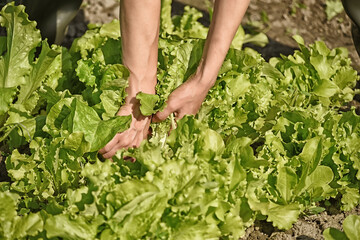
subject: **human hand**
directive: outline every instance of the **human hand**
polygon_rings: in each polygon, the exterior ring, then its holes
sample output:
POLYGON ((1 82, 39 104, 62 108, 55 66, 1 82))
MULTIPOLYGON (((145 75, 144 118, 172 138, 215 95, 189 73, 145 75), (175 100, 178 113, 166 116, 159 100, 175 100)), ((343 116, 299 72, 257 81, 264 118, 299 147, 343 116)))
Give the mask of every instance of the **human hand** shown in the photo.
POLYGON ((156 122, 165 120, 171 113, 174 113, 176 119, 180 119, 186 115, 195 115, 198 111, 209 90, 214 84, 230 46, 248 6, 251 0, 244 0, 240 1, 236 0, 228 0, 226 1, 215 1, 213 16, 208 33, 203 52, 199 65, 195 74, 184 83, 172 92, 169 97, 167 103, 167 107, 161 112, 156 113, 153 119, 156 122), (232 16, 230 20, 228 17, 232 16))
POLYGON ((173 112, 177 120, 182 118, 186 115, 196 115, 200 108, 209 90, 212 86, 216 79, 216 77, 213 79, 208 79, 205 81, 201 78, 202 74, 195 74, 190 77, 186 82, 181 85, 170 94, 167 101, 167 104, 164 110, 155 114, 153 117, 153 122, 159 122, 165 120, 173 112))
POLYGON ((139 101, 135 98, 131 98, 131 100, 126 102, 120 109, 117 115, 122 116, 132 115, 132 121, 129 129, 121 133, 117 133, 113 139, 103 148, 99 152, 103 157, 107 159, 112 158, 119 149, 127 148, 132 147, 139 147, 142 140, 146 139, 149 131, 149 126, 151 121, 151 117, 147 117, 142 115, 140 111, 140 105, 139 101))

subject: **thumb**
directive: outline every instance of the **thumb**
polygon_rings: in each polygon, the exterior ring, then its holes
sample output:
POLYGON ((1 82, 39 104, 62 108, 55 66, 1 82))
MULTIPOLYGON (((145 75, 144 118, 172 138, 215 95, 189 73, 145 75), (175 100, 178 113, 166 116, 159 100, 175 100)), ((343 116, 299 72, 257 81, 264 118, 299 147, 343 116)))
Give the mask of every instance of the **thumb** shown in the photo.
POLYGON ((173 111, 173 109, 167 105, 164 109, 163 111, 160 111, 155 114, 152 119, 154 123, 155 122, 160 122, 165 120, 173 111))

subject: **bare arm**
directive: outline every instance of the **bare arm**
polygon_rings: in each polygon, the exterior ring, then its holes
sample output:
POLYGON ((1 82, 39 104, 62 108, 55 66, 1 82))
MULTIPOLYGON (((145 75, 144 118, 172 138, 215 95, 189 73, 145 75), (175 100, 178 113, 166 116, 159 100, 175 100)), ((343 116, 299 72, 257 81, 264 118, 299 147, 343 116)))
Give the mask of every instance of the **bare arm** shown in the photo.
POLYGON ((150 121, 150 117, 142 116, 139 109, 139 103, 136 99, 136 94, 141 92, 154 94, 157 76, 158 41, 160 20, 160 12, 161 0, 122 0, 120 10, 120 19, 121 27, 123 63, 130 71, 129 82, 129 86, 126 90, 127 94, 124 105, 119 110, 118 115, 132 115, 132 122, 130 128, 122 133, 118 133, 104 148, 99 151, 105 158, 110 158, 115 155, 116 151, 122 148, 135 147, 139 146, 142 140, 147 137, 150 121))
POLYGON ((130 97, 134 97, 137 93, 141 91, 154 94, 155 92, 158 56, 158 44, 160 21, 160 12, 161 0, 144 0, 140 1, 128 0, 121 0, 120 17, 122 42, 123 64, 130 70, 129 88, 126 90, 130 97))
MULTIPOLYGON (((213 17, 208 34, 204 49, 203 58, 202 56, 203 61, 199 67, 203 75, 204 79, 210 79, 214 80, 218 74, 219 71, 228 51, 232 41, 240 24, 249 4, 250 0, 216 0, 215 3, 213 17)), ((215 82, 211 82, 212 86, 215 82)))
MULTIPOLYGON (((126 90, 128 94, 124 104, 119 111, 118 115, 127 115, 131 114, 133 118, 130 129, 122 133, 117 134, 104 148, 99 151, 106 158, 110 158, 121 148, 138 147, 147 134, 151 118, 142 116, 139 110, 139 103, 135 97, 138 92, 155 93, 157 62, 158 40, 159 30, 160 0, 144 0, 140 1, 128 0, 121 0, 121 25, 123 56, 123 63, 130 71, 129 86, 126 90)), ((227 53, 232 40, 247 8, 250 0, 216 0, 213 18, 206 42, 202 59, 195 74, 170 95, 167 103, 167 107, 163 111, 156 114, 155 120, 160 121, 165 119, 169 114, 173 112, 180 118, 187 114, 196 114, 198 111, 208 91, 214 85, 219 70, 227 53)))
POLYGON ((162 112, 158 112, 154 118, 155 121, 161 121, 167 118, 170 114, 174 112, 177 118, 181 118, 185 115, 195 115, 198 111, 210 88, 214 85, 219 71, 228 51, 232 41, 249 4, 250 0, 216 0, 215 2, 213 18, 210 27, 204 49, 202 58, 195 74, 170 94, 167 102, 167 106, 162 112))

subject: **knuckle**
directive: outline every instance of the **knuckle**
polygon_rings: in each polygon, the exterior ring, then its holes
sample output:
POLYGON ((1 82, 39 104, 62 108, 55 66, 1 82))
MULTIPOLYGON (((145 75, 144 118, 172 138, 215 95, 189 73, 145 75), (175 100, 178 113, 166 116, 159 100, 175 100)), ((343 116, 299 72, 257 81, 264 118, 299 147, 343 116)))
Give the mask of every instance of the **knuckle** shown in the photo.
POLYGON ((122 140, 121 146, 126 147, 130 146, 132 142, 130 139, 128 139, 123 141, 122 140))
POLYGON ((107 152, 107 153, 102 155, 105 159, 109 159, 113 157, 115 154, 112 150, 111 152, 107 152))
POLYGON ((106 153, 111 151, 112 149, 112 147, 107 145, 103 148, 104 152, 106 152, 106 153))

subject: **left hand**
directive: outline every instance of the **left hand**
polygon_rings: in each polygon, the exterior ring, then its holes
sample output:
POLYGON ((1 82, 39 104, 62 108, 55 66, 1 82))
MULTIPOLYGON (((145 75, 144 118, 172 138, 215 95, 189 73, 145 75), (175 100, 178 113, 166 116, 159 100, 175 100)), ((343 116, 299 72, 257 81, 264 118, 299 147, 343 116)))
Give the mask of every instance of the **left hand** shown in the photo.
POLYGON ((116 134, 112 140, 104 147, 98 152, 103 155, 104 158, 109 159, 113 157, 118 150, 122 149, 126 149, 130 147, 139 147, 142 141, 147 138, 149 131, 149 126, 151 121, 151 117, 147 117, 142 115, 140 111, 139 106, 140 105, 139 101, 132 97, 132 101, 126 102, 120 109, 117 115, 121 116, 132 115, 132 121, 130 127, 126 131, 116 134))
POLYGON ((201 77, 197 73, 189 78, 186 82, 181 85, 170 94, 167 101, 167 105, 163 111, 156 113, 153 117, 153 122, 159 122, 164 120, 172 113, 174 113, 176 119, 180 119, 187 115, 196 115, 200 108, 209 90, 212 86, 216 79, 209 81, 202 81, 201 77))

